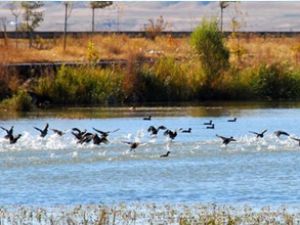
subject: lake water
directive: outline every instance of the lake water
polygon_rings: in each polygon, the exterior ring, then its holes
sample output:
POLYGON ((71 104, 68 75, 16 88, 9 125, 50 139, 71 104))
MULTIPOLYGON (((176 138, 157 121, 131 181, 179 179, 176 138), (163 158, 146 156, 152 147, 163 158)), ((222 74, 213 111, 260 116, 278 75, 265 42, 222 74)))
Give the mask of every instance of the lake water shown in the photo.
MULTIPOLYGON (((157 107, 129 109, 125 108, 89 109, 67 109, 58 111, 38 112, 19 117, 7 114, 2 115, 0 125, 7 128, 14 125, 16 134, 20 133, 23 135, 15 145, 11 145, 4 138, 0 138, 0 204, 8 206, 17 205, 44 206, 89 204, 112 204, 136 202, 141 203, 183 203, 187 204, 204 203, 214 203, 238 205, 248 204, 259 205, 298 205, 300 201, 300 147, 298 142, 286 137, 276 137, 273 132, 280 129, 286 131, 295 137, 300 137, 300 108, 285 105, 280 107, 266 106, 234 106, 214 105, 216 106, 182 107, 157 107), (109 136, 109 144, 96 146, 91 143, 82 145, 77 143, 70 131, 74 126, 91 131, 93 127, 103 130, 119 130, 109 136), (180 133, 172 142, 160 132, 157 137, 151 137, 146 130, 151 125, 157 126, 163 125, 170 129, 192 128, 192 133, 180 133), (38 133, 33 127, 43 127, 48 122, 51 128, 64 130, 68 133, 60 138, 50 130, 46 138, 40 138, 38 133), (224 146, 216 134, 235 137, 237 141, 224 146), (129 146, 122 141, 137 141, 142 143, 135 151, 129 151, 129 146), (247 131, 260 131, 268 129, 264 139, 258 139, 247 131), (207 130, 203 123, 213 119, 215 130, 207 130), (154 116, 151 121, 146 121, 141 118, 150 114, 154 116), (159 157, 168 151, 172 151, 168 158, 159 157), (237 117, 237 122, 231 123, 226 121, 233 117, 237 117)), ((0 134, 4 136, 5 132, 1 130, 0 134)))

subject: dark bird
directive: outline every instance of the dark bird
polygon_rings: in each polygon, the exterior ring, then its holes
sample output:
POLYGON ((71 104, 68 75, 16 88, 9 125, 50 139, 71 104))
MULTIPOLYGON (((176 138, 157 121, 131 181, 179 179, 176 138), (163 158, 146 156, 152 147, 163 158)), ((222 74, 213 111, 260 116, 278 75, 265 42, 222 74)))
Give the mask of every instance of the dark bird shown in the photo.
POLYGON ((172 140, 176 138, 175 137, 177 136, 177 131, 175 130, 174 132, 168 129, 164 132, 165 137, 166 136, 170 136, 168 137, 172 139, 172 140))
POLYGON ((223 140, 223 144, 227 145, 228 144, 232 141, 237 141, 232 137, 229 138, 221 136, 216 134, 216 136, 222 139, 223 140))
POLYGON ((131 151, 137 148, 140 144, 139 142, 130 142, 124 141, 122 142, 130 145, 130 151, 131 151))
POLYGON ((100 145, 102 143, 107 144, 109 142, 105 136, 103 136, 99 137, 96 133, 94 136, 93 134, 93 144, 98 145, 100 145))
POLYGON ((210 124, 212 125, 206 127, 206 129, 214 129, 215 128, 214 124, 210 124))
POLYGON ((86 130, 82 131, 78 128, 72 128, 73 131, 81 134, 82 136, 85 132, 86 134, 86 130))
POLYGON ((280 135, 290 136, 287 132, 279 130, 277 131, 275 131, 274 134, 278 137, 282 136, 280 135))
POLYGON ((182 128, 178 129, 182 132, 180 133, 191 133, 192 129, 193 128, 189 128, 185 130, 182 128))
POLYGON ((60 136, 63 136, 65 133, 62 131, 55 129, 51 129, 53 132, 60 136))
POLYGON ((83 137, 83 136, 87 131, 88 130, 81 131, 81 130, 77 128, 73 128, 72 131, 73 129, 72 135, 74 135, 76 139, 80 141, 83 137))
POLYGON ((45 137, 47 135, 48 131, 49 124, 47 123, 44 129, 42 130, 36 127, 33 127, 41 133, 40 136, 41 137, 45 137))
POLYGON ((210 121, 208 122, 203 123, 203 125, 212 125, 212 120, 208 120, 210 121))
POLYGON ((15 138, 13 135, 9 137, 10 144, 15 144, 22 135, 23 134, 18 134, 15 138))
POLYGON ((7 134, 3 137, 6 139, 10 139, 13 135, 13 131, 14 127, 13 125, 9 130, 3 127, 0 128, 5 131, 6 131, 7 134))
POLYGON ((103 131, 93 128, 93 130, 101 134, 103 136, 101 137, 106 137, 111 133, 113 133, 118 131, 121 129, 117 129, 112 131, 103 131))
POLYGON ((257 138, 263 138, 265 133, 268 131, 266 130, 262 131, 264 132, 259 133, 252 131, 248 131, 251 133, 255 134, 257 138))
POLYGON ((93 136, 93 134, 88 132, 89 133, 84 133, 86 134, 82 135, 81 139, 76 143, 84 144, 82 143, 88 143, 92 141, 93 139, 94 134, 93 136))
POLYGON ((143 120, 151 120, 152 116, 150 114, 148 117, 144 117, 143 120))
POLYGON ((153 127, 155 126, 151 126, 146 130, 149 132, 151 132, 151 135, 157 135, 159 131, 160 130, 164 130, 168 129, 164 126, 160 126, 157 128, 153 127))
POLYGON ((235 117, 232 119, 227 120, 227 122, 236 122, 237 120, 237 118, 235 117))
POLYGON ((168 153, 160 155, 161 158, 168 157, 171 152, 169 151, 166 152, 168 153))
POLYGON ((291 139, 295 140, 296 142, 297 140, 300 147, 300 139, 298 138, 291 137, 291 139))

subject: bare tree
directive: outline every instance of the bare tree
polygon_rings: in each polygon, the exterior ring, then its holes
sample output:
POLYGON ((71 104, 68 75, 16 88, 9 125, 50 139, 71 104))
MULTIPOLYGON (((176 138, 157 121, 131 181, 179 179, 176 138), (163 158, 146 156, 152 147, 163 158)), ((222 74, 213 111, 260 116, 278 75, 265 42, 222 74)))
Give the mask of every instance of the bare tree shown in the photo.
POLYGON ((40 9, 44 6, 44 3, 40 1, 28 1, 24 2, 21 2, 21 6, 24 11, 23 18, 25 22, 26 23, 22 23, 20 28, 25 31, 28 32, 29 36, 29 46, 31 49, 32 45, 32 38, 34 30, 38 27, 43 20, 43 13, 40 9))
POLYGON ((63 48, 65 52, 67 45, 67 31, 68 19, 71 15, 72 11, 73 6, 72 8, 72 3, 70 2, 65 2, 63 3, 65 7, 65 11, 64 26, 64 43, 63 48))
POLYGON ((161 16, 156 19, 157 20, 152 19, 148 19, 149 23, 144 25, 144 29, 146 33, 147 37, 148 37, 153 40, 157 37, 156 36, 163 32, 166 28, 170 26, 170 24, 164 20, 163 16, 161 16))
POLYGON ((104 8, 109 6, 113 4, 113 2, 111 1, 91 1, 90 4, 90 6, 92 10, 92 31, 94 34, 95 26, 95 9, 104 8))
MULTIPOLYGON (((15 22, 15 32, 19 31, 18 30, 19 23, 18 25, 18 19, 21 14, 21 6, 20 2, 13 2, 9 4, 9 8, 11 12, 11 13, 14 17, 15 19, 14 24, 15 22)), ((18 37, 15 38, 16 44, 16 49, 18 46, 18 37)))
POLYGON ((0 27, 4 35, 3 34, 4 38, 4 45, 6 46, 8 45, 7 30, 7 18, 5 17, 0 17, 0 27))
POLYGON ((229 2, 225 1, 220 1, 219 4, 221 12, 220 27, 221 32, 223 32, 223 13, 224 9, 228 7, 229 6, 229 2))

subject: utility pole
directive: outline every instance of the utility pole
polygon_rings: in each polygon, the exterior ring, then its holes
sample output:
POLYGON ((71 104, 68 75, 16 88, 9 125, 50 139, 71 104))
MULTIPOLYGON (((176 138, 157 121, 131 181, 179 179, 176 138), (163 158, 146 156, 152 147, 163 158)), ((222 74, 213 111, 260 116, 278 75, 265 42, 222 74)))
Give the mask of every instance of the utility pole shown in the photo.
POLYGON ((70 17, 72 10, 72 6, 70 2, 64 2, 65 10, 64 26, 64 34, 63 49, 65 52, 67 45, 67 30, 68 18, 70 17))

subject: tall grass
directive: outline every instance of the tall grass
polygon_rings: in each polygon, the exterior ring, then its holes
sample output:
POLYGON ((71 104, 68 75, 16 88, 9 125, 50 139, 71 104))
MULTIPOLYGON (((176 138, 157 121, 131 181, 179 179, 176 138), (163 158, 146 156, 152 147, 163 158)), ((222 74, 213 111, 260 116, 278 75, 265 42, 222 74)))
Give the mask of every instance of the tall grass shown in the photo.
POLYGON ((3 100, 0 105, 0 108, 11 111, 19 111, 23 112, 24 111, 28 111, 32 110, 34 106, 33 106, 31 97, 27 94, 27 92, 23 90, 19 90, 16 94, 14 94, 11 98, 3 100))
POLYGON ((104 104, 120 102, 122 98, 122 87, 123 75, 116 69, 97 69, 94 67, 87 66, 79 68, 66 67, 62 66, 54 77, 41 77, 34 88, 36 93, 42 96, 45 96, 50 99, 53 103, 69 105, 104 104))

